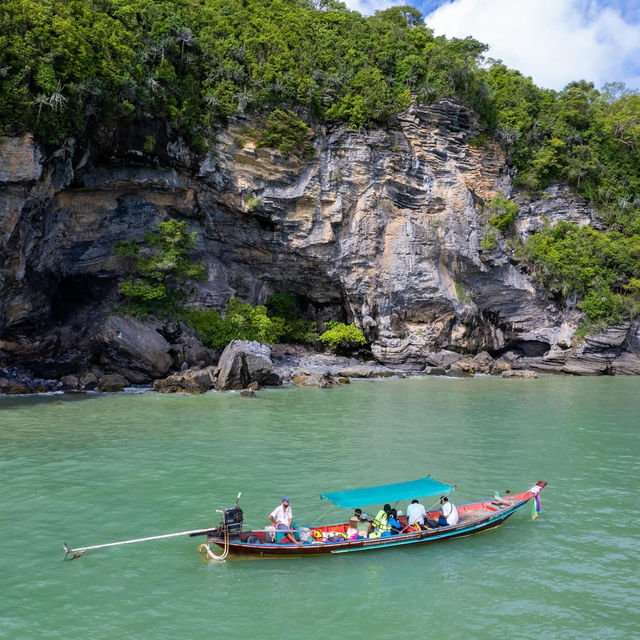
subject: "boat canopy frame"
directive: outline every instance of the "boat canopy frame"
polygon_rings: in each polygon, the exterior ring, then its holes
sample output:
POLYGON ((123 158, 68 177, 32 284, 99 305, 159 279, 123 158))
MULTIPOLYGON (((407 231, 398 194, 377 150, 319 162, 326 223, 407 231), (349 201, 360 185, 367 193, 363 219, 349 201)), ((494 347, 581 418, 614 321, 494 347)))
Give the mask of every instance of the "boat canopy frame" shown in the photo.
POLYGON ((429 476, 426 476, 417 480, 358 489, 319 494, 321 499, 325 499, 342 508, 350 508, 396 502, 430 496, 448 494, 455 488, 434 479, 429 476))

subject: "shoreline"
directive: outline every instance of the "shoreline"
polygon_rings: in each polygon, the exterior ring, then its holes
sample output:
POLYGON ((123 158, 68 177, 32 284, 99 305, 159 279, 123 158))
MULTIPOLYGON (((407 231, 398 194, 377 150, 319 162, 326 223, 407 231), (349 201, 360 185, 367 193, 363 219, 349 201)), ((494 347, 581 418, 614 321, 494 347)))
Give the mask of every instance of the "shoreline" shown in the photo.
POLYGON ((136 381, 124 376, 137 362, 126 362, 126 368, 102 370, 95 366, 56 379, 35 377, 27 368, 8 368, 0 372, 0 396, 21 396, 120 392, 135 393, 153 392, 202 394, 211 391, 245 391, 249 394, 265 387, 294 386, 325 388, 336 388, 355 379, 431 376, 460 378, 481 375, 512 377, 536 377, 536 372, 512 368, 511 364, 495 360, 485 352, 472 357, 445 351, 432 354, 428 364, 418 370, 414 367, 391 367, 375 361, 315 352, 296 345, 276 345, 272 347, 260 343, 247 341, 232 341, 212 365, 204 361, 192 366, 183 365, 179 371, 169 370, 164 377, 147 376, 146 380, 136 381))
MULTIPOLYGON (((102 391, 97 389, 83 390, 56 389, 23 393, 0 393, 0 403, 3 399, 18 398, 77 397, 99 397, 106 394, 112 395, 117 394, 128 396, 145 395, 160 395, 199 396, 215 394, 228 394, 248 397, 247 391, 253 392, 251 397, 255 397, 256 391, 276 391, 280 389, 292 389, 298 387, 314 388, 310 385, 296 385, 291 381, 287 380, 277 385, 266 385, 251 389, 233 389, 220 391, 213 388, 199 393, 195 393, 187 391, 178 391, 170 393, 155 390, 153 384, 125 386, 121 391, 102 391)), ((420 372, 403 372, 399 371, 390 375, 378 376, 360 376, 341 380, 336 389, 354 383, 365 383, 370 382, 382 383, 388 380, 412 379, 432 377, 457 381, 476 378, 495 378, 506 377, 483 373, 476 373, 465 376, 437 375, 420 372)), ((555 374, 551 371, 531 376, 505 376, 527 379, 533 379, 540 376, 547 377, 555 374)), ((565 377, 577 377, 572 375, 561 374, 565 377)))
POLYGON ((35 396, 44 395, 124 392, 129 393, 145 393, 149 392, 202 394, 211 391, 240 391, 250 395, 265 387, 292 386, 336 388, 355 379, 434 376, 459 378, 488 375, 509 378, 535 378, 540 374, 591 376, 613 375, 613 371, 578 370, 564 371, 541 357, 523 356, 507 353, 495 358, 486 351, 473 355, 446 350, 425 354, 422 366, 403 364, 392 366, 368 359, 317 352, 305 346, 288 344, 267 345, 257 342, 236 340, 231 342, 222 353, 207 352, 205 358, 168 367, 163 375, 153 371, 152 354, 139 350, 133 353, 121 349, 113 360, 102 365, 90 364, 58 378, 40 378, 27 367, 10 366, 0 370, 0 396, 35 396))

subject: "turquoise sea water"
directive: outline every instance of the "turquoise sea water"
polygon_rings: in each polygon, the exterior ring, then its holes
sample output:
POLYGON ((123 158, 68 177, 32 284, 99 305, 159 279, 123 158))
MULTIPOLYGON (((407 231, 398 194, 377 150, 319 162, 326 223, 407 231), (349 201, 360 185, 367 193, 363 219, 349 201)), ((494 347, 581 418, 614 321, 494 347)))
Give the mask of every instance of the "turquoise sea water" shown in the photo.
POLYGON ((640 540, 638 487, 640 460, 640 379, 545 377, 533 380, 418 378, 355 382, 338 390, 280 389, 260 391, 256 400, 218 392, 197 397, 144 394, 99 394, 80 396, 0 397, 0 567, 0 637, 81 639, 326 637, 365 638, 507 638, 564 639, 640 638, 640 540), (341 521, 345 512, 317 498, 320 492, 417 478, 428 473, 458 487, 451 498, 458 504, 492 496, 495 491, 523 491, 542 478, 550 483, 542 495, 542 514, 534 522, 527 507, 494 531, 448 542, 318 558, 205 562, 195 550, 203 539, 184 537, 89 552, 79 560, 63 562, 62 542, 82 546, 211 526, 219 521, 214 509, 231 506, 239 490, 248 526, 263 527, 282 495, 288 495, 298 524, 341 521))

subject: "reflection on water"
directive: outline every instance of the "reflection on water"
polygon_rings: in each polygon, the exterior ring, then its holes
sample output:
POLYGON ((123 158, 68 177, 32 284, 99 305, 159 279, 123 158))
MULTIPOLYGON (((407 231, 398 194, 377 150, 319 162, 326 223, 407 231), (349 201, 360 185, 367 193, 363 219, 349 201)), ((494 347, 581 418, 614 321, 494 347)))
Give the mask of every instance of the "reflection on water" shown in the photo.
POLYGON ((638 548, 637 508, 639 380, 631 378, 571 378, 544 376, 536 380, 414 378, 403 380, 357 381, 338 390, 282 389, 261 391, 255 400, 213 393, 198 397, 129 394, 0 398, 0 467, 3 485, 0 519, 3 582, 0 637, 139 638, 264 637, 286 631, 309 638, 344 632, 351 638, 391 638, 415 628, 445 638, 494 638, 497 630, 506 638, 630 638, 637 632, 638 548), (441 544, 319 558, 206 563, 196 552, 198 538, 178 538, 89 552, 81 560, 62 562, 62 542, 82 546, 215 525, 215 509, 231 505, 239 491, 248 526, 262 527, 283 494, 290 496, 296 522, 341 521, 345 512, 317 497, 321 492, 417 478, 428 473, 457 487, 452 499, 459 504, 503 492, 524 490, 540 479, 547 480, 541 517, 533 522, 526 508, 495 531, 441 544))

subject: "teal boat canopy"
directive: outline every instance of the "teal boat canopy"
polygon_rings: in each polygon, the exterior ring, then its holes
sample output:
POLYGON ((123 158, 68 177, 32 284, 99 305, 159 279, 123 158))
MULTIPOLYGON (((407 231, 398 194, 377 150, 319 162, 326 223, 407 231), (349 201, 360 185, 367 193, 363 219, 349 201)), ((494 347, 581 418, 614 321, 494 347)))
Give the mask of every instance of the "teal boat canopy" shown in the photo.
POLYGON ((350 508, 408 500, 416 498, 448 493, 453 491, 453 487, 440 482, 430 477, 425 477, 420 479, 406 482, 359 489, 320 494, 321 499, 326 499, 343 508, 350 508))

